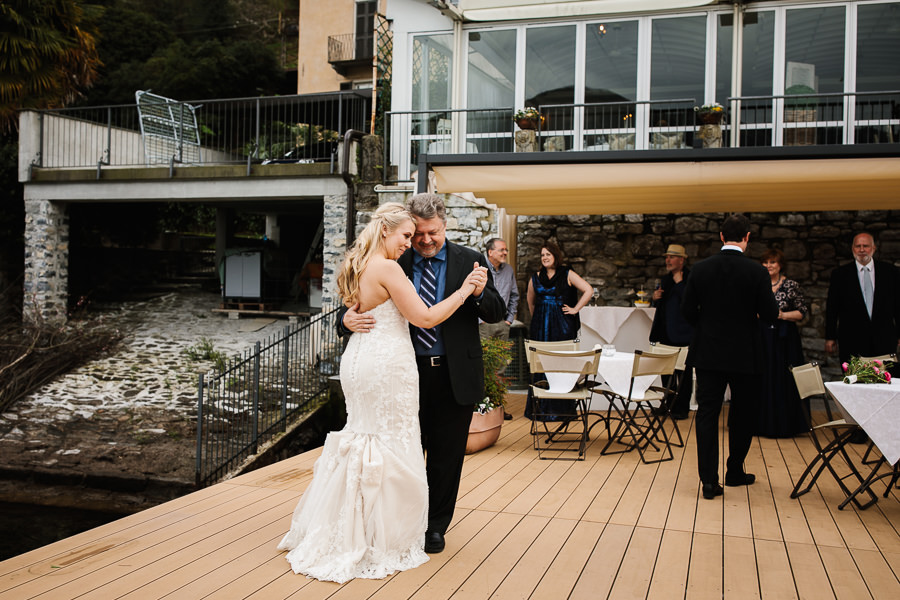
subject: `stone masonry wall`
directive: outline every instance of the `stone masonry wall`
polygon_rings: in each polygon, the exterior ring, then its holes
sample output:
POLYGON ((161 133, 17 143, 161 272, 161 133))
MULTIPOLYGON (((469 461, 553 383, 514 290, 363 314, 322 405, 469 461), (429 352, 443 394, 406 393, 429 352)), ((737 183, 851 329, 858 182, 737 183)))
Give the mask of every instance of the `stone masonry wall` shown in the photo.
POLYGON ((65 323, 67 312, 69 232, 68 218, 65 205, 44 200, 28 200, 25 204, 25 263, 23 293, 23 315, 25 319, 39 318, 49 323, 60 324, 65 323))
MULTIPOLYGON (((681 215, 586 215, 518 217, 518 279, 523 298, 529 276, 538 269, 540 247, 548 238, 557 241, 565 256, 565 261, 599 291, 598 305, 630 306, 635 299, 634 292, 642 286, 651 290, 654 280, 666 274, 663 255, 668 243, 684 244, 689 256, 687 266, 720 250, 719 225, 725 215, 721 213, 681 215)), ((851 244, 854 234, 864 230, 874 234, 877 248, 876 258, 900 265, 900 211, 849 211, 810 213, 751 213, 752 230, 748 255, 756 259, 769 247, 781 248, 787 259, 786 275, 799 282, 810 309, 808 316, 800 325, 806 359, 824 361, 825 304, 830 274, 834 268, 852 260, 851 244)), ((530 319, 526 302, 521 302, 519 318, 527 323, 530 319)))

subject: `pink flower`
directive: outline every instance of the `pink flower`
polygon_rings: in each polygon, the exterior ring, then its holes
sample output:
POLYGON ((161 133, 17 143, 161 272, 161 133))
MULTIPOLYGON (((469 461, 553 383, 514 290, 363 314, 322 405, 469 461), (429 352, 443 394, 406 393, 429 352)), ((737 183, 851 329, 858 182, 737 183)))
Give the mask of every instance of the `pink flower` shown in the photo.
POLYGON ((875 361, 874 359, 875 364, 879 367, 883 367, 883 362, 880 360, 876 359, 875 361))
POLYGON ((891 375, 889 372, 885 371, 884 374, 885 380, 886 382, 890 382, 891 380, 891 375))
POLYGON ((876 375, 878 375, 880 372, 879 368, 877 367, 873 367, 873 370, 876 375))
POLYGON ((844 372, 847 372, 849 369, 849 365, 847 362, 843 362, 845 363, 842 363, 842 368, 844 372))

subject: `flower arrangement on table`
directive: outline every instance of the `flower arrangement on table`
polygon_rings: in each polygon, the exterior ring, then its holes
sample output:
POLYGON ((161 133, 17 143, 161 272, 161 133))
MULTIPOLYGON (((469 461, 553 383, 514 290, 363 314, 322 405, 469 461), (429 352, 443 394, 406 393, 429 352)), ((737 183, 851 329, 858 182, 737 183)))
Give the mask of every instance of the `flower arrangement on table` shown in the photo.
POLYGON ((543 123, 545 119, 537 109, 533 107, 527 107, 517 110, 514 114, 513 119, 521 129, 535 129, 538 125, 543 123))
POLYGON ((698 117, 704 124, 716 124, 720 123, 725 113, 724 107, 718 103, 710 103, 698 107, 694 107, 695 112, 697 112, 698 117))
POLYGON ((893 366, 893 362, 876 359, 870 360, 864 360, 856 356, 852 356, 849 362, 843 362, 842 367, 845 374, 842 382, 847 383, 890 383, 891 379, 891 375, 887 369, 893 366))

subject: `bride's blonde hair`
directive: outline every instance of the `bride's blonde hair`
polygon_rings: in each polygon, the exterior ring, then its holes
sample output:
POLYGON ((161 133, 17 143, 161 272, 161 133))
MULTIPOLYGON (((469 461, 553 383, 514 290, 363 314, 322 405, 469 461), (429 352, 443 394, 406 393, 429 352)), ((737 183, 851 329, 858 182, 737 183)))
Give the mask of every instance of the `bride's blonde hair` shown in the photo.
POLYGON ((409 220, 414 220, 412 216, 403 205, 395 202, 388 202, 378 207, 374 215, 347 252, 337 279, 338 290, 342 298, 351 304, 358 302, 360 276, 365 269, 372 256, 382 243, 383 233, 391 234, 400 225, 409 220))

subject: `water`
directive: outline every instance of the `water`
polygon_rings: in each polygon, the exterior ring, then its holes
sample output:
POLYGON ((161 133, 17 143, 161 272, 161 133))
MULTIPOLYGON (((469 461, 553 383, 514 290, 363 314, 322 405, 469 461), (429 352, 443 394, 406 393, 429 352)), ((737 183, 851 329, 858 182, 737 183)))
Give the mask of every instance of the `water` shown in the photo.
POLYGON ((4 560, 118 519, 126 515, 119 513, 12 503, 0 502, 0 560, 4 560))

